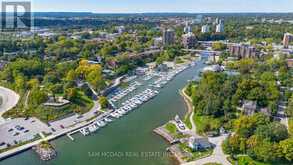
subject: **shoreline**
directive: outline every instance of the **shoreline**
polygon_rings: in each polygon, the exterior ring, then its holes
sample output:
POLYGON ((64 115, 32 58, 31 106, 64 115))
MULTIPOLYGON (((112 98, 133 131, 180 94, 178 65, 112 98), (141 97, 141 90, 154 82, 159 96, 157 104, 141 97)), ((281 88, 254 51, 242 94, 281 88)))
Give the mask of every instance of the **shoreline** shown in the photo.
POLYGON ((194 109, 194 107, 193 107, 191 98, 185 93, 186 86, 181 90, 179 92, 183 99, 187 108, 187 112, 186 116, 192 113, 194 109))
MULTIPOLYGON (((153 132, 160 136, 167 142, 172 145, 165 149, 172 154, 172 158, 176 161, 176 164, 182 164, 187 163, 187 162, 183 160, 179 153, 178 154, 175 148, 176 148, 176 143, 170 139, 170 136, 168 132, 164 130, 166 129, 164 127, 165 125, 164 123, 164 125, 159 127, 154 129, 153 132)), ((187 117, 191 114, 193 114, 193 107, 191 98, 188 96, 187 96, 185 92, 186 86, 183 89, 179 90, 179 93, 184 100, 185 104, 186 109, 187 107, 187 113, 186 111, 185 117, 187 117)))
POLYGON ((78 124, 73 127, 68 129, 69 130, 65 130, 62 132, 54 135, 50 135, 42 139, 17 147, 4 152, 0 153, 0 160, 3 160, 13 156, 31 149, 33 147, 42 142, 47 141, 51 141, 63 136, 64 136, 68 133, 72 132, 87 126, 89 125, 98 119, 100 119, 104 117, 105 116, 109 115, 110 112, 103 114, 87 122, 81 123, 78 124))

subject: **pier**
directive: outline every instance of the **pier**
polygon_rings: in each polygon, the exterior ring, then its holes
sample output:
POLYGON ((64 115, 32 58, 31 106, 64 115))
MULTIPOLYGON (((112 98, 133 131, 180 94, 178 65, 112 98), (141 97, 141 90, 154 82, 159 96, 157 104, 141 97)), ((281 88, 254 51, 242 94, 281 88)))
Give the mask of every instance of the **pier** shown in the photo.
POLYGON ((169 142, 171 144, 175 144, 179 142, 179 139, 178 139, 174 137, 166 131, 165 126, 165 125, 162 126, 157 128, 153 130, 153 132, 159 135, 169 142))

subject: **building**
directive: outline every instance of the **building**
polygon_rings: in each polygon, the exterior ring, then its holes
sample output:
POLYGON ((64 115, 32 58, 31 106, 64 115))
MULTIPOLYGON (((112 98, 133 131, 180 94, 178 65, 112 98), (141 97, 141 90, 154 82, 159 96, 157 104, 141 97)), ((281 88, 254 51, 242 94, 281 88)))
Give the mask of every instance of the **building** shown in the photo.
POLYGON ((161 47, 162 45, 163 40, 162 37, 158 37, 154 38, 154 45, 153 43, 154 47, 161 47))
POLYGON ((289 48, 289 45, 292 40, 293 42, 293 34, 287 33, 285 33, 284 35, 283 42, 284 49, 285 47, 286 49, 289 48))
POLYGON ((166 46, 171 45, 175 43, 175 31, 172 29, 166 29, 168 30, 164 30, 163 35, 163 45, 166 46))
POLYGON ((188 33, 183 35, 182 38, 182 44, 183 44, 185 48, 190 49, 195 47, 197 43, 197 40, 194 34, 190 32, 188 33))
POLYGON ((188 33, 192 32, 192 28, 188 23, 187 21, 186 24, 184 28, 184 33, 188 33))
POLYGON ((138 67, 137 69, 136 67, 135 73, 136 75, 141 76, 145 75, 148 70, 148 68, 146 67, 138 67))
POLYGON ((254 114, 255 112, 256 114, 257 106, 257 102, 255 101, 244 101, 244 103, 242 107, 243 112, 245 115, 249 115, 249 116, 254 114))
POLYGON ((223 33, 224 31, 224 24, 222 22, 220 23, 216 26, 216 33, 223 33))
POLYGON ((209 31, 209 26, 207 25, 203 25, 201 31, 203 33, 208 33, 209 31))
POLYGON ((125 27, 123 26, 117 26, 116 29, 119 34, 121 34, 125 32, 125 27))
POLYGON ((287 59, 287 65, 289 68, 293 68, 293 59, 287 59))
POLYGON ((208 66, 203 69, 202 71, 203 73, 208 72, 220 72, 224 71, 224 68, 222 66, 218 65, 211 65, 213 66, 208 66))
POLYGON ((188 141, 188 146, 194 151, 204 150, 212 148, 212 144, 209 142, 208 138, 202 138, 190 137, 188 141))
POLYGON ((227 46, 229 47, 229 51, 231 55, 240 59, 245 58, 256 58, 258 55, 256 48, 252 46, 241 44, 235 44, 227 46))

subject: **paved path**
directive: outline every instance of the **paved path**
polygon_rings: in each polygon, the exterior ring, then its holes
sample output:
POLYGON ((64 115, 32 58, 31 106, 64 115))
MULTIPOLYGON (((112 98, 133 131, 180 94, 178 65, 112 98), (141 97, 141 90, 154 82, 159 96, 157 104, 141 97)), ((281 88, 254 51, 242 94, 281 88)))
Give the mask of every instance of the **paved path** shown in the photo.
POLYGON ((222 136, 214 138, 209 138, 209 141, 217 146, 215 148, 212 155, 208 157, 194 161, 183 164, 185 165, 203 165, 207 163, 219 163, 223 165, 232 165, 227 159, 227 155, 224 154, 222 150, 222 145, 223 141, 227 138, 227 135, 223 135, 225 136, 222 136))
POLYGON ((0 88, 0 96, 2 100, 2 104, 0 106, 0 123, 4 122, 6 120, 1 116, 7 111, 8 111, 17 105, 18 102, 20 97, 18 94, 11 90, 7 88, 1 87, 0 88))
POLYGON ((195 114, 193 111, 191 115, 190 114, 190 119, 189 119, 192 125, 192 129, 191 130, 192 132, 196 132, 197 128, 196 129, 196 124, 195 124, 193 119, 195 114))

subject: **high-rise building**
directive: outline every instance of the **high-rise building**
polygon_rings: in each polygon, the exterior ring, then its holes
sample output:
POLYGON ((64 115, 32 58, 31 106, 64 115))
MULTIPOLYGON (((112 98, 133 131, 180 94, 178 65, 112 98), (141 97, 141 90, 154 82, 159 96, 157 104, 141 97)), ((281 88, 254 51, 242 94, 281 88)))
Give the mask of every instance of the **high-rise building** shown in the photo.
POLYGON ((188 33, 183 35, 182 38, 182 44, 183 44, 185 48, 190 49, 195 47, 197 43, 197 40, 195 36, 192 32, 190 32, 188 33))
POLYGON ((184 33, 186 34, 190 32, 192 32, 192 28, 188 23, 187 21, 186 24, 184 28, 184 33))
POLYGON ((209 26, 207 25, 203 25, 201 31, 202 33, 206 33, 209 32, 209 26))
POLYGON ((287 33, 285 33, 284 36, 283 40, 283 44, 284 48, 289 48, 289 44, 292 40, 293 42, 293 34, 287 33))
POLYGON ((256 48, 252 46, 241 44, 235 44, 227 46, 229 47, 229 51, 232 56, 237 57, 240 59, 245 58, 253 58, 257 57, 258 54, 256 48))
POLYGON ((217 25, 216 28, 216 33, 223 33, 224 31, 224 25, 225 24, 221 23, 217 25))
POLYGON ((163 33, 163 45, 166 46, 171 45, 175 43, 175 31, 172 29, 166 29, 168 30, 164 30, 163 33))

